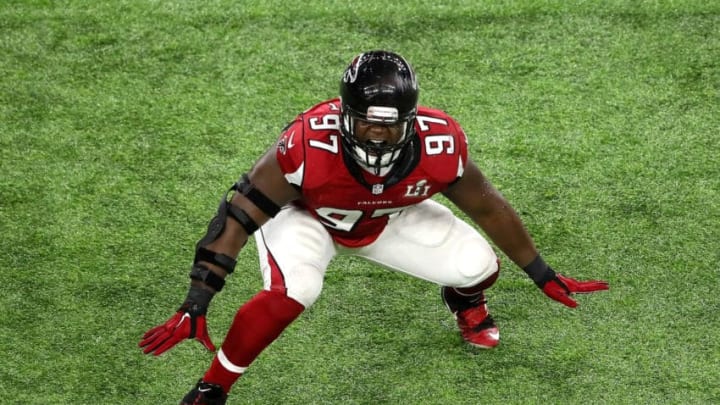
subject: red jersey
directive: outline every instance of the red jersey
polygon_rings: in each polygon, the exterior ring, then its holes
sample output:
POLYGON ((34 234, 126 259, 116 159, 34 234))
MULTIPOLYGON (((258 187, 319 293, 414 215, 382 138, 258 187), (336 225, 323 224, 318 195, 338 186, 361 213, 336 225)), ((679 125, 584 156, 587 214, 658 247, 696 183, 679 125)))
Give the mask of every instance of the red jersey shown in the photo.
MULTIPOLYGON (((380 235, 391 216, 399 213, 404 208, 418 203, 447 188, 462 176, 467 159, 467 137, 457 122, 442 111, 419 106, 414 124, 417 137, 409 146, 412 152, 408 152, 406 158, 414 163, 406 165, 399 178, 388 181, 396 167, 382 178, 360 168, 343 149, 340 128, 340 99, 333 99, 321 103, 300 114, 284 130, 277 145, 276 157, 287 180, 301 190, 302 198, 295 203, 305 208, 323 224, 336 242, 349 247, 364 246, 371 243, 380 235)), ((395 161, 395 167, 402 164, 395 161)))

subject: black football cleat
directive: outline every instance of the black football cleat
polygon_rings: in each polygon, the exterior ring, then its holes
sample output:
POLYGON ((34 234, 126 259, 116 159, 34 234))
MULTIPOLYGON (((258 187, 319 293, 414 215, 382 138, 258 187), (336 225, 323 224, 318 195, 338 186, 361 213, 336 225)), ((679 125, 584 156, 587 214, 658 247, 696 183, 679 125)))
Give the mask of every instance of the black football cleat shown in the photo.
POLYGON ((180 405, 225 405, 227 398, 227 396, 219 385, 209 383, 199 380, 195 387, 187 394, 184 397, 180 405))

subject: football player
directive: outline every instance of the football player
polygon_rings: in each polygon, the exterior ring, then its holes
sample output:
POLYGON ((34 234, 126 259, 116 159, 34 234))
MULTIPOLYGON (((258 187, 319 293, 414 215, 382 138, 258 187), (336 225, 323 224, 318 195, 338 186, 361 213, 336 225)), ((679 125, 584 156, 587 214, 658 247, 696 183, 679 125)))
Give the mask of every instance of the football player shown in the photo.
POLYGON ((300 114, 283 130, 277 142, 225 194, 205 236, 197 243, 189 290, 183 304, 168 321, 147 331, 139 344, 145 353, 160 355, 184 339, 197 339, 210 350, 216 350, 206 329, 206 312, 212 297, 224 287, 226 277, 234 271, 237 255, 250 236, 255 234, 264 288, 238 309, 226 337, 206 373, 180 403, 185 404, 224 404, 231 387, 258 355, 280 335, 286 327, 319 298, 327 266, 336 255, 356 255, 384 267, 440 285, 441 298, 455 319, 463 339, 475 347, 492 348, 499 344, 499 329, 489 313, 484 292, 498 279, 499 261, 489 242, 475 228, 454 215, 451 210, 430 198, 440 192, 467 216, 549 297, 570 307, 578 305, 571 295, 609 289, 606 281, 578 281, 555 272, 541 257, 518 215, 468 155, 468 139, 459 124, 445 112, 418 105, 418 83, 412 67, 401 55, 386 51, 371 51, 356 56, 342 74, 339 98, 323 101, 300 114))

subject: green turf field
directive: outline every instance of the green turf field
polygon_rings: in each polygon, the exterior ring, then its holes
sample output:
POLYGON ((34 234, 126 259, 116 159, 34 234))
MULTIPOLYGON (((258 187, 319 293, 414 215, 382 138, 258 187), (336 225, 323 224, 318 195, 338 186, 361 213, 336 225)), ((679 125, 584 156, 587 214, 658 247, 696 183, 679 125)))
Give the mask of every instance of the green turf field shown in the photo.
MULTIPOLYGON (((336 95, 339 76, 353 54, 382 47, 406 55, 419 73, 422 103, 448 111, 465 126, 475 160, 517 209, 547 260, 558 270, 578 278, 601 278, 611 282, 611 291, 581 297, 574 311, 546 298, 521 271, 505 260, 503 275, 489 294, 491 310, 502 332, 501 346, 488 352, 464 345, 434 286, 346 257, 331 263, 322 298, 264 352, 234 388, 230 404, 720 404, 720 3, 705 0, 585 1, 384 1, 95 1, 3 0, 0 4, 0 276, 0 404, 175 404, 204 372, 213 356, 198 344, 186 342, 158 359, 144 356, 136 345, 146 329, 165 320, 184 299, 193 249, 224 192, 275 139, 286 122, 313 103, 336 95)), ((239 256, 239 268, 210 308, 208 328, 219 345, 238 306, 262 288, 253 240, 239 256)))

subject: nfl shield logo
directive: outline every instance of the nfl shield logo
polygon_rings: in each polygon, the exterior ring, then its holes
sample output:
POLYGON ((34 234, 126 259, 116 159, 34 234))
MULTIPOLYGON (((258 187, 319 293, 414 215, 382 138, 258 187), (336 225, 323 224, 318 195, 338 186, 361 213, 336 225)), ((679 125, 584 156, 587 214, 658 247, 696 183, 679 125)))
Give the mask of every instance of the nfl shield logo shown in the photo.
POLYGON ((383 184, 374 184, 372 187, 372 194, 374 195, 378 195, 382 193, 384 188, 383 184))

